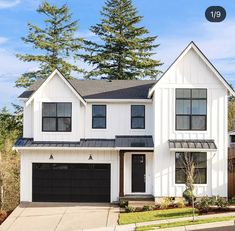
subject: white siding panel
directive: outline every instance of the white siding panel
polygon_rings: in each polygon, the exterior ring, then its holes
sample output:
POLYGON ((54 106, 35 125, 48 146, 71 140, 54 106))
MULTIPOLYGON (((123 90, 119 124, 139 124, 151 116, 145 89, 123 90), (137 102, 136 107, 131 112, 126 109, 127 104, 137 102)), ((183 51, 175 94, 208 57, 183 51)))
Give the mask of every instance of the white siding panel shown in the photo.
MULTIPOLYGON (((107 120, 106 129, 92 129, 92 106, 93 104, 89 103, 86 108, 86 112, 85 125, 86 125, 85 132, 85 138, 115 138, 115 135, 153 135, 153 122, 152 103, 106 103, 107 106, 107 115, 106 122, 107 120), (131 129, 131 105, 145 105, 145 129, 131 129)), ((95 102, 94 105, 100 104, 95 102)), ((105 103, 99 103, 104 105, 105 103)))
POLYGON ((29 138, 33 137, 33 131, 34 133, 33 126, 34 120, 33 113, 33 109, 34 105, 32 102, 31 104, 27 106, 24 104, 23 110, 24 108, 23 115, 23 137, 25 137, 29 138))
POLYGON ((155 126, 154 141, 155 145, 154 190, 155 197, 170 196, 182 196, 185 186, 175 184, 175 153, 170 153, 168 146, 168 139, 214 139, 219 151, 213 153, 208 153, 207 183, 206 185, 197 185, 195 191, 198 196, 207 195, 214 195, 227 196, 227 109, 227 91, 196 53, 191 49, 178 64, 171 69, 158 83, 154 96, 154 114, 155 126), (175 88, 207 88, 208 97, 207 116, 207 131, 175 131, 175 88))
POLYGON ((83 123, 84 125, 83 119, 84 117, 82 108, 83 106, 79 100, 73 92, 69 88, 62 79, 56 76, 50 80, 47 85, 40 89, 35 93, 34 104, 34 125, 33 123, 34 130, 34 134, 33 136, 35 141, 79 141, 81 136, 84 132, 83 123), (72 102, 72 132, 42 132, 42 102, 72 102))

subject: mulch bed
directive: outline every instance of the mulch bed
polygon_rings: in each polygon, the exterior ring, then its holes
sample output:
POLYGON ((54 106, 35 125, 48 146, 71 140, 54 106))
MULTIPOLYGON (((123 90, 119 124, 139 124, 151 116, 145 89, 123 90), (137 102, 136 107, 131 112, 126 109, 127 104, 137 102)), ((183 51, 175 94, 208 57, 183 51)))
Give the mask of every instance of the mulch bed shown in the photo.
MULTIPOLYGON (((213 207, 215 208, 211 208, 208 212, 202 212, 198 214, 202 215, 206 215, 222 213, 231 212, 235 212, 235 207, 229 207, 224 209, 213 207)), ((141 208, 138 208, 138 206, 135 210, 135 212, 142 212, 145 211, 141 208)), ((167 209, 163 209, 157 206, 152 209, 158 211, 161 210, 165 210, 167 209)), ((166 208, 169 210, 177 208, 173 205, 166 208)), ((121 208, 120 212, 123 213, 125 213, 125 209, 123 208, 121 208)), ((190 206, 186 206, 183 208, 193 208, 190 206)))
POLYGON ((228 208, 230 207, 222 209, 220 208, 211 208, 207 213, 203 212, 199 214, 201 215, 208 215, 213 214, 224 213, 231 212, 235 212, 235 208, 228 208))
POLYGON ((12 212, 13 211, 4 212, 6 211, 0 211, 0 226, 4 221, 12 212))

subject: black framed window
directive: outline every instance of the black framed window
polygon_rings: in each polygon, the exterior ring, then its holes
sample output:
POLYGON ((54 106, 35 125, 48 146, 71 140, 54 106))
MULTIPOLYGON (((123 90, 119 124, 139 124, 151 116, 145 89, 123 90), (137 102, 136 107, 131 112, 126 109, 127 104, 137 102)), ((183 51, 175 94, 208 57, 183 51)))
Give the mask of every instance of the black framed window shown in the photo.
POLYGON ((201 152, 194 152, 188 153, 179 152, 175 153, 175 183, 178 184, 185 184, 186 182, 186 174, 185 165, 186 163, 184 155, 189 155, 187 158, 192 160, 194 164, 195 168, 194 175, 194 183, 197 184, 206 184, 207 182, 207 153, 201 152))
POLYGON ((131 129, 145 129, 145 105, 131 105, 131 129))
POLYGON ((92 105, 92 128, 95 129, 105 129, 106 127, 106 105, 92 105))
POLYGON ((42 103, 42 131, 47 132, 71 132, 71 124, 72 118, 71 120, 72 114, 72 103, 56 103, 52 102, 54 103, 42 103))
POLYGON ((234 143, 235 143, 235 135, 231 135, 231 142, 234 143))
POLYGON ((206 130, 207 128, 207 89, 176 89, 176 104, 175 108, 176 114, 176 130, 206 130))

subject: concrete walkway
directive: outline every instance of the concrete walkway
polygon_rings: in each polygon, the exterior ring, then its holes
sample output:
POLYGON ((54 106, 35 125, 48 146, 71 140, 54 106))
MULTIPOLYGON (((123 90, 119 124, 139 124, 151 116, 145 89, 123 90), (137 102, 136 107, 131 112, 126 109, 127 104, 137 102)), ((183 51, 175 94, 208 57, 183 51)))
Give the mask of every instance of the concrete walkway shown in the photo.
POLYGON ((31 203, 18 206, 0 227, 0 231, 70 231, 87 229, 103 227, 116 227, 119 214, 119 207, 108 204, 78 204, 72 203, 70 204, 66 203, 62 204, 48 203, 31 203))
MULTIPOLYGON (((142 226, 153 225, 164 223, 169 223, 177 221, 191 220, 191 217, 145 222, 126 225, 117 225, 117 222, 119 214, 119 208, 108 204, 68 204, 42 203, 44 204, 36 203, 29 203, 31 204, 22 205, 16 208, 13 212, 0 227, 0 231, 134 231, 136 227, 142 226)), ((194 230, 207 231, 231 231, 235 231, 234 221, 225 222, 211 223, 206 224, 187 226, 177 228, 163 229, 163 231, 190 231, 194 230), (220 229, 212 229, 216 227, 223 227, 220 229)), ((235 212, 228 213, 208 215, 199 216, 195 219, 201 219, 231 216, 235 216, 235 212)), ((159 231, 162 229, 156 229, 159 231)))

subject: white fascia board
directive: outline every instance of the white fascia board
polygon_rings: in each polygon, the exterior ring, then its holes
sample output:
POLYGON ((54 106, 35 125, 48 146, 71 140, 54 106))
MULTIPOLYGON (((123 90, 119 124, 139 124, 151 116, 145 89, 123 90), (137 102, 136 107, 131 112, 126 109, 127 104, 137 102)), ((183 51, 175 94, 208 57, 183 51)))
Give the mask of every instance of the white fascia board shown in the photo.
POLYGON ((124 150, 130 150, 134 151, 135 150, 137 151, 152 150, 153 152, 154 148, 146 148, 140 147, 142 148, 134 147, 136 148, 126 147, 93 147, 13 147, 12 149, 17 151, 24 150, 78 150, 76 151, 83 150, 117 150, 115 151, 124 150))
POLYGON ((193 149, 187 148, 170 148, 170 151, 175 152, 217 152, 217 149, 199 149, 191 148, 193 149))
POLYGON ((148 94, 148 98, 151 98, 153 94, 156 89, 156 87, 160 80, 172 69, 177 65, 188 52, 191 48, 194 49, 194 50, 204 62, 208 67, 215 75, 224 86, 229 92, 232 96, 235 96, 235 92, 232 88, 226 81, 218 71, 212 64, 199 48, 196 46, 194 42, 191 42, 185 49, 176 59, 168 68, 163 74, 160 78, 158 82, 150 89, 148 94))
POLYGON ((98 102, 103 103, 123 103, 127 102, 134 103, 152 103, 152 99, 86 99, 86 102, 93 103, 100 103, 98 102))
POLYGON ((31 95, 26 103, 26 107, 27 106, 31 103, 34 98, 35 95, 38 90, 42 88, 57 74, 65 83, 70 89, 79 99, 84 105, 86 105, 86 101, 83 98, 71 85, 61 73, 56 69, 52 72, 52 73, 42 84, 35 92, 31 95))

